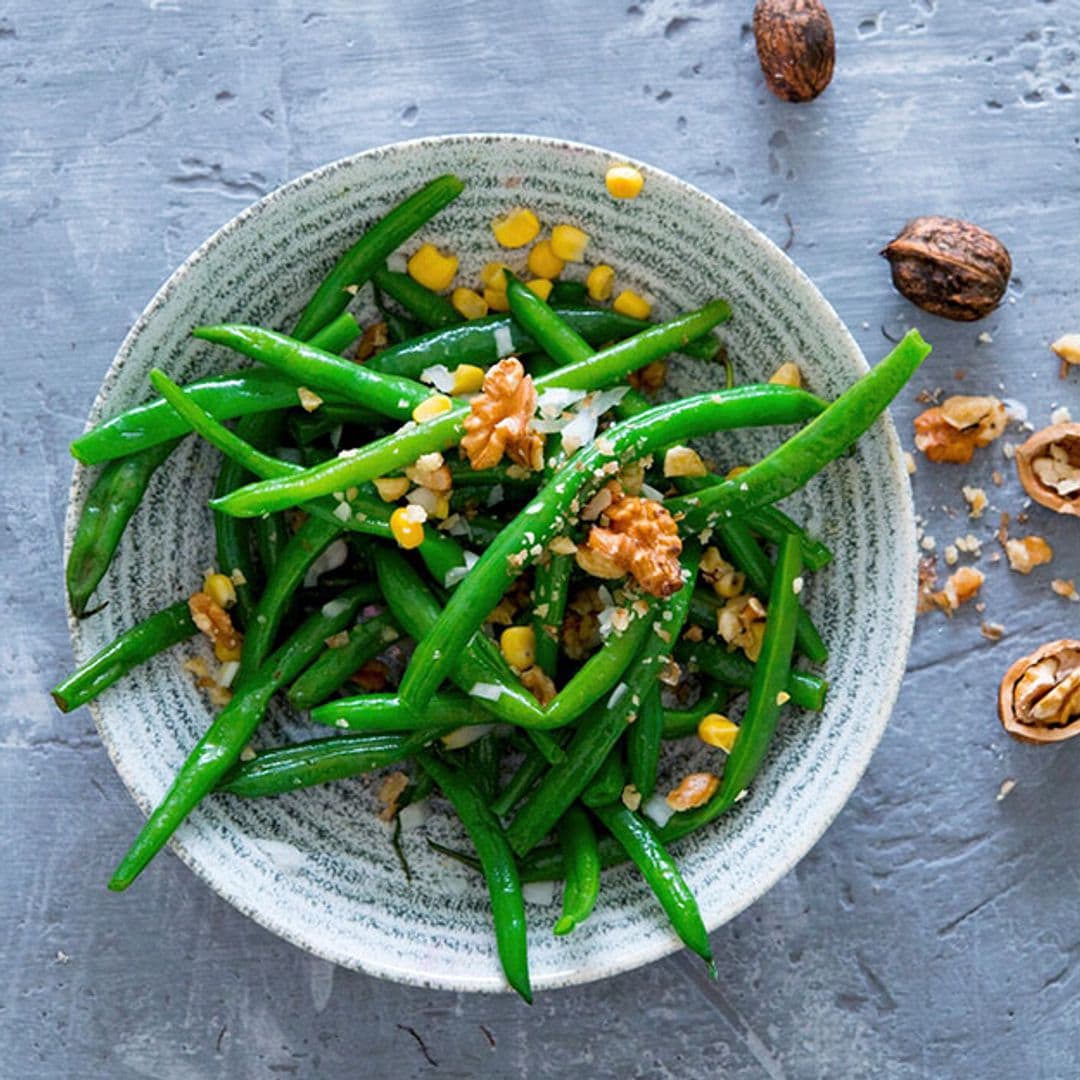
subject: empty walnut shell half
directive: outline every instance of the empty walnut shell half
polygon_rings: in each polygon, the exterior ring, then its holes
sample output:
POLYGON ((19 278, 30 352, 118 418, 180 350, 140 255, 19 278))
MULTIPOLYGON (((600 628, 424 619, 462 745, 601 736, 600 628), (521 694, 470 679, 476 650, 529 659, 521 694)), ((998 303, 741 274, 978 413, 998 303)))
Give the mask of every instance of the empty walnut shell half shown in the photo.
POLYGON ((1025 490, 1036 502, 1060 513, 1080 516, 1080 423, 1064 423, 1051 426, 1036 432, 1016 450, 1015 459, 1020 480, 1025 490))
POLYGON ((832 77, 835 61, 835 39, 832 21, 823 3, 818 0, 757 0, 753 16, 753 28, 759 61, 767 86, 777 97, 790 102, 806 102, 814 99, 827 87, 832 77))
POLYGON ((1011 274, 1012 264, 1008 251, 995 236, 978 226, 962 220, 936 216, 914 218, 881 253, 891 263, 893 284, 907 299, 929 312, 957 321, 973 321, 986 316, 996 308, 1004 294, 1011 274))
POLYGON ((999 690, 999 715, 1006 732, 1021 741, 1038 744, 1062 741, 1080 733, 1080 641, 1063 639, 1049 643, 1013 664, 1005 674, 999 690))

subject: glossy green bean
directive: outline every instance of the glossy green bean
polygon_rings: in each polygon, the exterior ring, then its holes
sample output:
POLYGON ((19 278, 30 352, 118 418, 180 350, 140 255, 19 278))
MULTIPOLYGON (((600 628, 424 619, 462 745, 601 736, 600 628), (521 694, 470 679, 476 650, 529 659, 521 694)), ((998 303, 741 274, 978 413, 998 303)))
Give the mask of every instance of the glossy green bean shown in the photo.
POLYGON ((587 297, 586 285, 582 282, 562 279, 554 281, 548 299, 552 306, 565 305, 585 305, 587 297))
POLYGON ((638 868, 660 903, 680 939, 693 951, 703 958, 715 975, 708 935, 696 899, 663 845, 649 826, 619 801, 592 810, 622 846, 638 868))
POLYGON ((778 545, 786 533, 794 533, 799 537, 805 565, 809 570, 817 572, 833 561, 834 555, 830 548, 822 541, 812 537, 799 525, 775 506, 768 506, 749 511, 744 514, 742 520, 756 535, 773 544, 778 545))
POLYGON ((530 617, 535 639, 535 664, 549 676, 554 677, 558 663, 559 639, 569 595, 569 584, 574 565, 573 556, 557 554, 548 550, 545 561, 537 565, 533 591, 533 603, 530 617))
POLYGON ((630 781, 640 794, 643 800, 650 798, 655 791, 664 725, 664 714, 658 685, 643 699, 638 718, 627 734, 626 741, 630 781))
POLYGON ((714 685, 705 692, 694 706, 687 710, 663 709, 663 722, 662 737, 666 740, 682 738, 696 734, 701 721, 705 716, 719 712, 727 705, 728 693, 724 686, 714 685))
POLYGON ((213 790, 235 763, 257 727, 274 692, 294 679, 320 650, 326 637, 341 630, 352 621, 365 600, 365 590, 359 588, 343 593, 331 616, 318 610, 294 633, 244 685, 237 687, 230 702, 214 719, 185 761, 164 798, 151 815, 110 879, 109 888, 115 891, 126 889, 167 841, 204 796, 213 790))
POLYGON ((197 631, 190 615, 187 602, 182 600, 141 621, 118 636, 52 689, 51 695, 62 712, 67 713, 92 700, 133 668, 168 648, 193 636, 197 631))
POLYGON ((565 813, 558 826, 559 843, 563 859, 565 878, 562 901, 562 913, 553 930, 555 936, 563 936, 585 921, 594 909, 599 894, 601 866, 597 836, 587 813, 574 804, 565 813))
POLYGON ((445 175, 435 179, 400 203, 363 234, 338 260, 319 286, 305 308, 294 330, 294 336, 301 339, 309 338, 345 310, 352 298, 352 288, 365 282, 384 262, 391 253, 443 208, 459 196, 464 189, 463 183, 454 175, 445 175))
POLYGON ((471 743, 460 752, 463 759, 462 767, 472 781, 485 804, 489 806, 497 795, 501 752, 501 743, 492 732, 471 743))
POLYGON ((412 316, 428 327, 434 329, 448 327, 462 322, 463 318, 446 298, 426 288, 406 273, 392 271, 382 266, 372 275, 375 285, 399 304, 412 316))
MULTIPOLYGON (((617 743, 608 753, 600 767, 581 795, 581 802, 588 807, 603 805, 620 798, 626 785, 626 777, 621 746, 617 743)), ((640 716, 630 728, 630 732, 640 721, 640 716)))
POLYGON ((85 612, 89 599, 107 571, 130 519, 139 504, 153 474, 178 444, 171 440, 106 464, 87 494, 75 532, 66 568, 66 580, 69 600, 73 614, 80 616, 85 612))
POLYGON ((416 755, 420 766, 431 776, 454 807, 475 848, 488 884, 499 956, 507 980, 525 1001, 532 1002, 528 968, 525 909, 515 861, 498 821, 485 804, 483 798, 466 776, 429 753, 421 752, 416 755))
POLYGON ((534 747, 530 745, 522 762, 506 785, 491 805, 492 811, 501 818, 509 814, 539 779, 543 774, 548 764, 544 756, 534 747))

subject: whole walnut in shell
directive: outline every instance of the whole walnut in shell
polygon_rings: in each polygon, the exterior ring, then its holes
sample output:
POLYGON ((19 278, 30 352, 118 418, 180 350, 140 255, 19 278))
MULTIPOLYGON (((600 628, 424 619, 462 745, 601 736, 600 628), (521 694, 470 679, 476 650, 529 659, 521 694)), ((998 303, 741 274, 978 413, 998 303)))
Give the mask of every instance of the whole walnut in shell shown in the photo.
POLYGON ((908 299, 928 312, 958 321, 974 321, 991 313, 1001 301, 1009 281, 1012 265, 1008 251, 995 236, 978 226, 958 219, 936 216, 914 218, 881 253, 891 264, 893 285, 908 299))
POLYGON ((759 61, 767 86, 777 97, 790 102, 806 102, 814 99, 828 86, 833 74, 835 59, 835 39, 832 22, 824 4, 817 0, 758 0, 754 9, 753 28, 759 61))

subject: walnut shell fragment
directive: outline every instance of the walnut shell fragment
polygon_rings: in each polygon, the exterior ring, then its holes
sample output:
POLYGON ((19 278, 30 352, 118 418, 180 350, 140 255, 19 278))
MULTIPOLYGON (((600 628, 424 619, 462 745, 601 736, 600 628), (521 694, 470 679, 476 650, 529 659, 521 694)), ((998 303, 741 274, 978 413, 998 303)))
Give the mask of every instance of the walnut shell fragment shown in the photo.
POLYGON ((1019 478, 1025 490, 1033 500, 1059 513, 1080 516, 1080 423, 1065 423, 1050 426, 1034 433, 1026 442, 1016 449, 1015 457, 1019 478))
POLYGON ((1062 741, 1080 733, 1080 640, 1061 639, 1047 644, 1013 664, 1005 674, 999 690, 999 715, 1003 726, 1008 733, 1021 741, 1038 744, 1062 741))
POLYGON ((835 63, 835 38, 832 21, 823 3, 818 0, 758 0, 753 13, 753 28, 759 61, 767 86, 780 99, 791 102, 807 102, 821 94, 831 81, 835 63))
POLYGON ((1008 251, 997 238, 977 225, 957 219, 935 216, 914 218, 881 253, 891 263, 893 285, 909 300, 926 311, 957 321, 974 321, 991 313, 1001 301, 1009 281, 1012 265, 1008 251))

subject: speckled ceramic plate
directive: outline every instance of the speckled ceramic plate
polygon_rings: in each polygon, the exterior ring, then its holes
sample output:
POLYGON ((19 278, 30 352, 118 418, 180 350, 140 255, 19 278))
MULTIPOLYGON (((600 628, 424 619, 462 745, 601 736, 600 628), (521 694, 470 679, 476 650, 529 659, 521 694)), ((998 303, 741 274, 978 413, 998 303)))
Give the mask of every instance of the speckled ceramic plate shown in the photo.
MULTIPOLYGON (((453 170, 467 181, 466 193, 424 231, 424 237, 458 252, 467 281, 495 252, 488 222, 514 204, 531 205, 546 224, 575 221, 592 236, 589 258, 614 265, 620 282, 650 295, 661 318, 720 295, 729 298, 735 315, 723 332, 741 382, 763 379, 784 359, 798 359, 811 389, 831 398, 867 370, 863 356, 834 311, 792 262, 752 226, 709 196, 649 165, 642 197, 617 203, 603 189, 604 169, 622 155, 567 142, 508 135, 467 135, 402 143, 346 158, 293 181, 244 211, 193 253, 154 298, 117 353, 90 415, 91 424, 149 396, 146 374, 155 363, 181 382, 235 364, 235 357, 187 337, 198 322, 235 320, 287 327, 336 255, 403 196, 437 174, 453 170)), ((790 508, 835 548, 836 563, 813 578, 807 598, 833 653, 826 672, 833 688, 823 715, 789 714, 749 799, 713 829, 679 843, 676 853, 713 929, 757 899, 809 850, 848 798, 882 733, 901 682, 914 613, 913 513, 898 441, 890 422, 884 421, 790 504, 790 508)), ((414 882, 406 884, 391 848, 388 828, 375 818, 372 780, 360 778, 269 800, 209 799, 177 833, 174 851, 229 902, 287 940, 339 964, 413 984, 474 991, 503 991, 484 885, 465 869, 429 852, 423 834, 454 845, 465 841, 440 802, 425 826, 404 836, 414 882)), ((77 659, 82 661, 132 622, 189 593, 213 558, 212 528, 206 508, 217 455, 190 438, 158 474, 97 597, 109 604, 99 615, 70 625, 77 659)), ((156 803, 211 716, 175 650, 132 674, 94 705, 94 718, 118 772, 144 813, 156 803)), ((529 904, 531 966, 537 990, 583 982, 637 967, 680 947, 638 874, 624 867, 607 873, 595 915, 569 938, 552 937, 559 897, 529 904)), ((744 462, 776 443, 776 432, 729 435, 712 450, 725 463, 744 462)), ((669 382, 675 393, 717 386, 722 375, 711 365, 679 360, 669 382)), ((300 719, 280 709, 259 732, 261 745, 314 734, 300 719)), ((67 524, 67 545, 93 475, 76 467, 67 524)))

